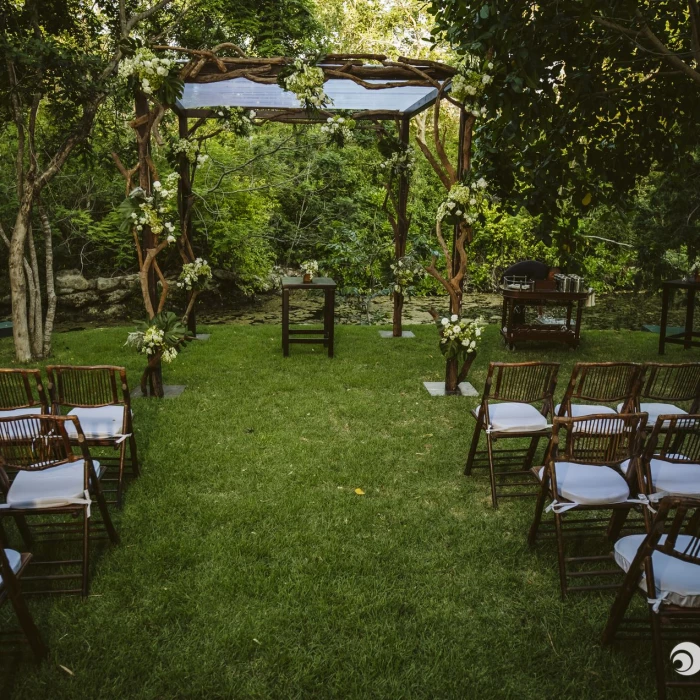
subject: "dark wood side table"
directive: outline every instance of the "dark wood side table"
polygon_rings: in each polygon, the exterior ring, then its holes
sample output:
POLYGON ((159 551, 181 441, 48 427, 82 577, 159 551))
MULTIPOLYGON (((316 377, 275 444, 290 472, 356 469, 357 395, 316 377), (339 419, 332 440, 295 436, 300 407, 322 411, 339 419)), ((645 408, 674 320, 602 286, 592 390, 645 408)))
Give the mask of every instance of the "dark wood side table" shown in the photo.
POLYGON ((302 277, 283 277, 281 285, 282 291, 282 337, 283 353, 285 357, 289 356, 291 343, 321 343, 328 348, 328 357, 334 357, 334 313, 336 284, 333 279, 322 277, 316 277, 309 283, 304 283, 302 277), (314 329, 290 329, 289 316, 289 306, 290 290, 312 290, 314 289, 324 290, 324 330, 314 329), (310 337, 315 335, 323 336, 318 338, 310 337), (308 336, 306 337, 291 337, 293 336, 308 336))
POLYGON ((700 287, 700 283, 693 280, 669 280, 662 283, 662 307, 659 338, 659 354, 665 354, 665 343, 682 344, 686 350, 695 347, 700 347, 700 342, 692 339, 700 337, 700 333, 693 331, 693 320, 696 292, 700 287), (668 309, 671 293, 679 289, 687 289, 687 307, 684 331, 666 336, 668 309))
POLYGON ((516 342, 527 341, 548 341, 564 343, 575 349, 579 346, 582 311, 588 296, 588 291, 582 292, 563 292, 555 290, 512 290, 502 286, 501 290, 503 298, 501 330, 501 335, 509 348, 514 349, 516 342), (516 306, 565 306, 567 310, 566 326, 538 324, 516 324, 514 317, 514 310, 516 306), (572 321, 574 306, 576 304, 576 317, 572 327, 572 321))

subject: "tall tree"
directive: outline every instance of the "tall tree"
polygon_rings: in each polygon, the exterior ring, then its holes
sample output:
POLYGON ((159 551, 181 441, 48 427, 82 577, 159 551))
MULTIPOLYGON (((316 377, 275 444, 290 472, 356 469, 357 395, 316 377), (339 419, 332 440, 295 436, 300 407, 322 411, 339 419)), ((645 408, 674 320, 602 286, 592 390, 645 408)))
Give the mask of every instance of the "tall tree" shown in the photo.
MULTIPOLYGON (((0 85, 0 113, 6 124, 11 124, 16 133, 15 170, 17 209, 9 243, 9 271, 12 301, 12 316, 16 358, 22 362, 43 357, 50 352, 50 334, 47 340, 40 305, 41 298, 32 228, 33 214, 38 206, 42 191, 61 169, 73 151, 86 143, 98 110, 112 88, 114 75, 122 55, 118 42, 127 40, 136 27, 173 1, 161 0, 127 15, 126 1, 95 3, 84 0, 0 0, 0 64, 5 72, 5 78, 0 85)), ((50 268, 47 286, 51 305, 52 272, 50 268)), ((50 231, 45 227, 45 241, 50 245, 50 231)), ((47 261, 51 261, 51 250, 46 249, 47 261)))
MULTIPOLYGON (((484 97, 490 119, 476 130, 477 147, 482 155, 480 171, 496 186, 503 201, 541 215, 544 238, 562 222, 572 232, 579 214, 593 203, 617 203, 631 191, 640 175, 647 174, 654 164, 673 168, 697 147, 700 135, 697 125, 700 114, 700 15, 697 0, 572 0, 564 4, 555 0, 433 0, 429 8, 436 18, 436 36, 447 40, 460 55, 490 56, 495 65, 495 80, 487 87, 484 97)), ((574 242, 561 240, 564 250, 574 242)))

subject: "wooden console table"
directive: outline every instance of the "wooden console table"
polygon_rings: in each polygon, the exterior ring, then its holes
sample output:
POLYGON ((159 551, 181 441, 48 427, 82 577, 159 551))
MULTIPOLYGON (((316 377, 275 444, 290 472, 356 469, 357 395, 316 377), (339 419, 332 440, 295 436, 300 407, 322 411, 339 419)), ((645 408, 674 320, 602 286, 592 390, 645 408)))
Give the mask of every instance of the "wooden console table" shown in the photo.
POLYGON ((501 290, 503 298, 501 333, 505 342, 511 350, 517 342, 534 340, 564 343, 574 348, 578 347, 580 340, 580 329, 583 306, 588 297, 588 291, 580 292, 563 292, 555 290, 513 290, 503 286, 501 290), (567 315, 565 327, 558 324, 515 324, 514 319, 514 312, 515 306, 548 306, 554 306, 558 305, 567 307, 567 315), (572 322, 574 304, 576 304, 576 315, 573 327, 572 322))
POLYGON ((316 277, 309 283, 304 283, 302 277, 283 277, 281 285, 282 291, 282 338, 283 354, 286 358, 290 352, 290 343, 301 343, 306 344, 321 343, 328 348, 328 357, 334 357, 334 313, 336 284, 333 279, 322 277, 316 277), (289 314, 289 304, 290 290, 313 290, 315 289, 324 290, 324 330, 314 329, 290 329, 289 314), (293 336, 308 336, 306 337, 291 337, 293 336), (307 337, 316 335, 321 337, 307 337))
POLYGON ((700 287, 700 283, 693 280, 669 280, 662 283, 662 307, 660 327, 659 354, 665 354, 665 343, 682 344, 686 350, 695 347, 700 347, 700 341, 694 340, 694 338, 700 337, 700 333, 693 331, 693 320, 696 292, 700 287), (672 292, 678 289, 687 289, 687 304, 685 326, 683 332, 666 335, 668 308, 672 292))

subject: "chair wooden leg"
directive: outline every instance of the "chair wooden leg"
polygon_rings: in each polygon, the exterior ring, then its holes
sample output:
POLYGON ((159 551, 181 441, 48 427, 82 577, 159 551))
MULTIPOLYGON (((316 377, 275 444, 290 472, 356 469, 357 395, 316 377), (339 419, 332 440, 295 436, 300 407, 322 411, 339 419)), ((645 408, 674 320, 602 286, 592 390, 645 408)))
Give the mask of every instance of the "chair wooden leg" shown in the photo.
POLYGON ((491 489, 492 507, 497 510, 498 507, 497 490, 493 448, 493 441, 490 433, 486 433, 489 469, 491 489))
POLYGON ((481 421, 477 418, 475 427, 469 452, 467 461, 465 467, 464 474, 468 476, 470 475, 473 467, 473 463, 477 450, 482 426, 481 421))
POLYGON ((118 509, 122 508, 123 491, 124 473, 124 469, 126 457, 126 440, 120 444, 120 451, 118 473, 117 483, 116 504, 118 509))
POLYGON ((540 438, 540 436, 536 436, 531 439, 530 446, 526 455, 524 469, 527 470, 531 468, 537 449, 540 438))
POLYGON ((568 589, 566 571, 565 552, 565 548, 563 528, 562 515, 554 512, 554 518, 558 555, 558 562, 561 592, 562 601, 566 598, 568 589))
POLYGON ((94 490, 94 496, 97 501, 103 523, 110 540, 114 544, 119 544, 120 538, 114 526, 110 516, 108 507, 102 491, 99 484, 96 484, 94 490))
POLYGON ((21 536, 27 550, 31 549, 34 539, 25 517, 22 514, 13 516, 18 530, 21 536))
POLYGON ((133 433, 133 426, 130 427, 129 448, 130 462, 132 470, 133 476, 136 477, 140 476, 140 469, 138 459, 136 441, 135 437, 133 433))
POLYGON ((629 514, 629 509, 615 509, 612 513, 609 523, 607 534, 607 537, 613 542, 617 541, 623 528, 629 514))
POLYGON ((48 653, 48 649, 28 609, 24 600, 20 594, 16 593, 9 596, 20 626, 37 661, 40 661, 46 657, 48 653))
MULTIPOLYGON (((602 636, 601 642, 603 646, 611 645, 614 641, 620 625, 623 621, 630 603, 637 589, 639 576, 633 574, 628 572, 619 590, 611 608, 602 636)), ((630 572, 634 570, 631 567, 630 572)))
POLYGON ((87 598, 89 590, 89 558, 90 536, 90 519, 88 516, 88 509, 86 505, 83 514, 83 556, 82 579, 82 596, 87 598))
POLYGON ((654 613, 650 606, 652 637, 657 693, 658 700, 666 700, 667 696, 666 688, 664 656, 663 649, 660 617, 660 613, 654 613))
POLYGON ((548 492, 548 485, 546 475, 542 482, 540 490, 537 497, 534 516, 528 535, 528 545, 532 547, 536 541, 539 528, 544 510, 548 492))

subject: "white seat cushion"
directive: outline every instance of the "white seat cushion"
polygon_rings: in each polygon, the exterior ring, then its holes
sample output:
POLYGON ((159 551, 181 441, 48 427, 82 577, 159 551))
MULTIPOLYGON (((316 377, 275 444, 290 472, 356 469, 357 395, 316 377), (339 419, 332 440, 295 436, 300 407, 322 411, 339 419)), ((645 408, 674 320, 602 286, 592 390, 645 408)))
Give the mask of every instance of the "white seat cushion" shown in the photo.
MULTIPOLYGON (((124 406, 105 406, 104 407, 82 408, 75 408, 69 411, 68 415, 78 417, 84 434, 87 439, 107 439, 122 434, 124 415, 124 406)), ((66 427, 69 437, 74 437, 78 434, 71 423, 66 423, 66 427)))
MULTIPOLYGON (((652 457, 651 465, 652 484, 654 491, 664 491, 671 495, 700 497, 700 464, 674 463, 652 457)), ((622 471, 626 474, 629 466, 629 459, 621 464, 622 471)))
MULTIPOLYGON (((672 404, 662 403, 640 403, 640 412, 644 412, 648 413, 647 428, 653 428, 657 420, 660 415, 687 415, 688 412, 672 404)), ((618 412, 622 409, 623 404, 618 404, 618 412)), ((663 427, 668 428, 668 422, 665 422, 663 427)))
MULTIPOLYGON (((661 552, 653 552, 652 561, 657 597, 661 597, 665 594, 668 602, 678 606, 700 608, 700 566, 677 559, 661 552)), ((614 546, 614 554, 616 562, 627 573, 635 556, 645 537, 644 535, 631 535, 619 539, 614 546)), ((680 534, 676 540, 675 551, 683 551, 690 543, 691 535, 680 534)), ((643 575, 640 584, 641 590, 647 591, 646 581, 643 575)), ((661 542, 665 541, 666 535, 662 535, 661 542)))
MULTIPOLYGON (((577 404, 571 403, 571 417, 577 418, 588 415, 605 414, 616 414, 617 412, 612 407, 600 405, 577 404)), ((555 407, 555 415, 559 415, 559 411, 561 406, 560 404, 555 407)))
MULTIPOLYGON (((545 430, 548 426, 546 418, 533 406, 529 404, 510 402, 488 404, 491 427, 494 431, 507 432, 528 432, 545 430)), ((478 416, 478 408, 473 411, 478 416)))
POLYGON ((27 415, 38 415, 42 414, 42 408, 39 406, 35 406, 33 407, 28 407, 13 409, 0 409, 0 418, 8 418, 27 415))
MULTIPOLYGON (((11 569, 15 574, 19 571, 21 564, 21 557, 20 553, 14 550, 10 549, 5 549, 4 551, 11 569)), ((0 574, 0 589, 3 584, 3 580, 0 574)))
MULTIPOLYGON (((19 471, 10 488, 6 500, 8 506, 15 508, 43 508, 66 505, 70 504, 74 499, 84 499, 84 459, 79 461, 37 471, 19 471)), ((102 469, 97 461, 93 460, 96 473, 99 479, 102 469)))
MULTIPOLYGON (((588 465, 564 462, 555 463, 558 492, 558 496, 579 504, 588 505, 620 503, 626 501, 629 497, 629 488, 624 478, 612 468, 605 466, 588 465)), ((541 481, 544 473, 544 466, 539 471, 539 477, 541 481)))

